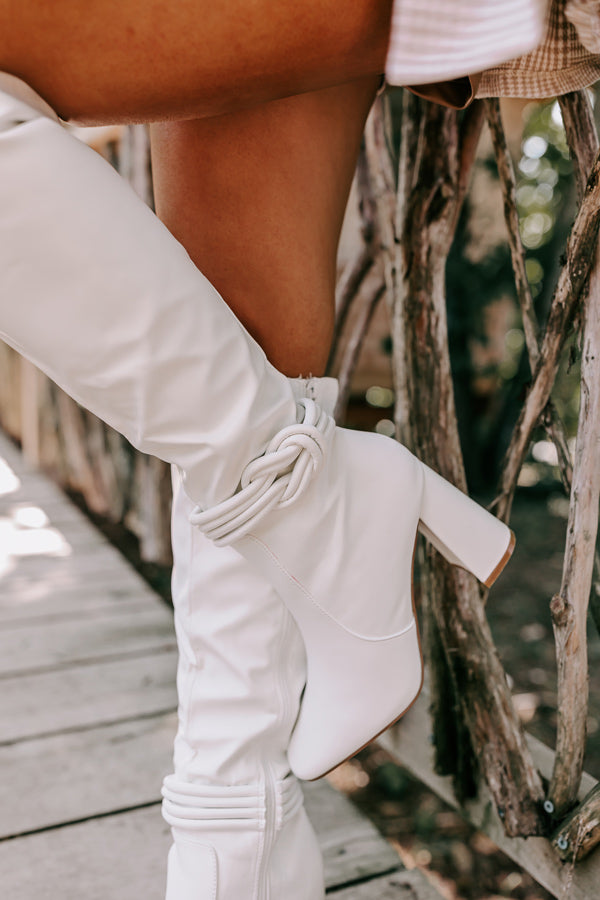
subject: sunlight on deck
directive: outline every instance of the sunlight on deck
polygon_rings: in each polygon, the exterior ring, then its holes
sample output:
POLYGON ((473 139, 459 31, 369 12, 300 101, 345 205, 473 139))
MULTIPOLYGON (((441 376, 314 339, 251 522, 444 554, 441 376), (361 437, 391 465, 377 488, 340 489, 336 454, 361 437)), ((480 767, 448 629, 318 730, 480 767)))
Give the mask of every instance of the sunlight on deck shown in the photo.
POLYGON ((4 498, 3 513, 0 517, 0 579, 15 570, 19 558, 38 556, 64 557, 71 555, 72 549, 59 530, 51 526, 48 517, 42 508, 28 503, 7 504, 7 498, 20 489, 20 481, 4 458, 0 457, 0 497, 4 498))
POLYGON ((12 493, 20 489, 21 483, 19 479, 4 459, 0 456, 0 496, 12 493))

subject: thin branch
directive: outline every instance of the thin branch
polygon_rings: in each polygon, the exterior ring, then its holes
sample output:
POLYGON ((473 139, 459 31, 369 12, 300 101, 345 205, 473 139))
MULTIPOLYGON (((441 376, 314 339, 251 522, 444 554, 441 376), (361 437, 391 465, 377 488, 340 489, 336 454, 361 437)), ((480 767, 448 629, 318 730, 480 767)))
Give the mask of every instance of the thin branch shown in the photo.
POLYGON ((451 224, 452 237, 455 234, 463 204, 470 184, 475 160, 485 117, 485 106, 483 101, 475 101, 463 114, 459 135, 458 171, 457 175, 455 220, 451 224))
POLYGON ((516 195, 516 177, 501 118, 499 99, 490 99, 485 101, 487 122, 489 126, 495 153, 496 161, 504 203, 504 215, 508 233, 511 258, 519 304, 521 311, 526 345, 532 372, 536 368, 539 358, 539 325, 535 311, 529 281, 526 274, 524 249, 521 238, 516 195))
POLYGON ((372 195, 368 163, 366 157, 365 143, 363 139, 358 159, 355 178, 358 192, 358 201, 360 217, 361 251, 345 268, 336 286, 336 320, 330 356, 327 367, 328 371, 333 370, 335 357, 339 349, 339 345, 352 305, 364 279, 368 274, 373 264, 376 208, 372 195))
MULTIPOLYGON (((399 168, 397 193, 396 179, 388 134, 389 98, 384 94, 378 97, 370 113, 365 130, 365 145, 369 184, 376 211, 375 218, 375 245, 377 254, 382 263, 386 290, 386 298, 390 311, 390 330, 393 349, 392 367, 395 396, 395 419, 398 437, 406 444, 411 445, 407 374, 406 366, 401 362, 405 357, 405 337, 403 321, 395 303, 398 292, 398 283, 403 277, 403 256, 397 240, 398 221, 402 221, 405 214, 405 204, 399 200, 411 189, 403 180, 403 169, 399 168)), ((417 134, 415 130, 415 119, 411 112, 411 95, 404 91, 402 119, 402 134, 400 146, 400 159, 416 150, 417 134)))
POLYGON ((334 415, 335 420, 339 422, 345 413, 350 394, 352 377, 356 368, 364 340, 379 301, 385 293, 385 287, 381 271, 373 272, 372 277, 365 279, 361 293, 357 295, 356 302, 358 310, 349 333, 346 337, 337 377, 339 382, 339 392, 334 415))
POLYGON ((600 844, 600 784, 596 784, 583 800, 562 823, 552 840, 553 848, 564 862, 577 862, 589 855, 594 848, 600 844))
POLYGON ((595 124, 593 111, 588 93, 584 90, 564 95, 558 98, 570 151, 575 164, 574 170, 579 202, 583 199, 587 178, 600 148, 595 124))
MULTIPOLYGON (((598 138, 593 111, 588 90, 565 94, 558 99, 569 145, 574 162, 575 178, 580 201, 585 187, 587 174, 593 164, 594 158, 598 150, 598 138)), ((600 557, 595 553, 594 583, 590 598, 590 610, 597 629, 600 633, 600 557)))
MULTIPOLYGON (((516 197, 516 177, 502 122, 499 102, 496 98, 485 101, 487 119, 492 139, 503 198, 504 215, 507 228, 510 252, 518 300, 521 312, 527 352, 531 371, 535 371, 540 356, 539 339, 540 329, 526 272, 524 247, 521 239, 516 197)), ((556 448, 561 475, 566 491, 570 491, 572 475, 572 462, 564 426, 553 406, 549 403, 543 414, 542 420, 546 431, 556 448)))
MULTIPOLYGON (((587 613, 593 575, 600 495, 599 437, 600 432, 600 280, 599 253, 597 244, 594 256, 596 263, 589 277, 588 290, 581 309, 583 344, 579 417, 563 572, 560 594, 553 598, 551 607, 557 652, 558 672, 558 705, 557 751, 549 794, 557 816, 565 813, 575 803, 581 778, 585 748, 589 690, 586 630, 587 613)), ((568 134, 572 142, 571 153, 574 157, 578 184, 582 184, 598 146, 598 138, 591 112, 586 116, 579 99, 576 95, 562 105, 569 124, 568 134), (574 119, 579 113, 582 117, 574 128, 574 119)))
POLYGON ((494 503, 499 518, 508 521, 518 477, 534 430, 548 402, 559 365, 561 352, 568 335, 568 330, 595 258, 598 230, 600 223, 600 159, 597 158, 588 179, 584 197, 570 235, 567 247, 567 259, 561 271, 552 301, 547 325, 540 352, 540 361, 534 373, 533 381, 513 434, 505 459, 499 494, 494 503))

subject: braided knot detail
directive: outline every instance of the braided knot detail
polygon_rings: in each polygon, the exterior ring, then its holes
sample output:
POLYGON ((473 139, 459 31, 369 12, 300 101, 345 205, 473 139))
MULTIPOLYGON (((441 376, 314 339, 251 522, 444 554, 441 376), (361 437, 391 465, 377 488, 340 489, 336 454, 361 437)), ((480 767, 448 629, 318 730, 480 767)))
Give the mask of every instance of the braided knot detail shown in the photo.
POLYGON ((303 493, 321 468, 335 428, 334 420, 312 400, 305 398, 298 401, 298 405, 303 411, 303 421, 287 427, 278 432, 268 445, 264 455, 250 462, 243 471, 238 492, 226 500, 207 510, 197 508, 190 517, 190 522, 197 527, 218 546, 225 546, 240 538, 253 528, 272 509, 285 507, 296 501, 303 493))

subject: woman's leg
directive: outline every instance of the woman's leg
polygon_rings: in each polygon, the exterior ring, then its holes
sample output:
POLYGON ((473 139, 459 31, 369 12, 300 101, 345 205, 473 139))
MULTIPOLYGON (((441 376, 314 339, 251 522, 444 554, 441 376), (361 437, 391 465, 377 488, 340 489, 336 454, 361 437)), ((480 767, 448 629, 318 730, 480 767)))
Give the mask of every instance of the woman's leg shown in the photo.
POLYGON ((0 68, 26 80, 64 117, 90 122, 117 121, 143 121, 210 115, 273 99, 337 84, 365 75, 383 71, 390 26, 392 0, 303 0, 299 3, 274 3, 270 0, 227 0, 226 4, 203 0, 90 0, 83 9, 79 0, 56 0, 51 4, 36 0, 0 0, 0 68))
POLYGON ((158 214, 263 348, 271 362, 288 376, 322 375, 328 357, 333 324, 337 244, 365 120, 377 88, 378 78, 368 77, 344 85, 265 104, 241 112, 215 118, 156 124, 152 129, 153 169, 158 214))
MULTIPOLYGON (((167 900, 205 900, 206 868, 212 857, 222 878, 216 898, 247 895, 248 900, 322 900, 324 892, 319 846, 301 804, 301 795, 287 763, 287 747, 306 678, 303 643, 297 628, 274 588, 232 549, 215 547, 189 524, 192 503, 176 489, 173 508, 174 604, 180 647, 179 683, 179 731, 175 746, 175 772, 165 780, 164 815, 173 828, 174 844, 169 857, 167 900), (257 813, 240 822, 233 797, 252 797, 257 813), (207 815, 207 806, 223 806, 218 823, 207 815), (210 785, 210 803, 199 785, 210 785)), ((152 129, 155 193, 159 214, 214 283, 279 368, 289 375, 321 374, 328 356, 333 319, 336 251, 341 223, 365 118, 378 82, 370 77, 348 85, 271 103, 246 111, 213 119, 157 125, 152 129)), ((330 378, 294 384, 299 393, 309 392, 331 414, 336 400, 330 378)))

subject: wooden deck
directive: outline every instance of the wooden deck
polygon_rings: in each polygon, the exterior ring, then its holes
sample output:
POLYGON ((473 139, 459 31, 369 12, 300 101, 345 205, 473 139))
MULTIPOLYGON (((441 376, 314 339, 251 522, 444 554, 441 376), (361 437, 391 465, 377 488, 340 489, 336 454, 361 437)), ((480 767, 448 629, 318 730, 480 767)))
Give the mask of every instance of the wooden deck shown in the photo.
MULTIPOLYGON (((170 770, 171 747, 175 729, 175 680, 176 650, 171 612, 131 567, 47 478, 28 467, 12 445, 0 434, 0 892, 8 900, 140 900, 161 900, 164 896, 165 860, 171 836, 161 817, 159 793, 163 776, 170 770)), ((394 850, 353 806, 324 780, 306 786, 306 803, 323 849, 328 890, 341 900, 435 900, 438 896, 418 871, 404 871, 394 850)))

